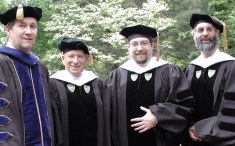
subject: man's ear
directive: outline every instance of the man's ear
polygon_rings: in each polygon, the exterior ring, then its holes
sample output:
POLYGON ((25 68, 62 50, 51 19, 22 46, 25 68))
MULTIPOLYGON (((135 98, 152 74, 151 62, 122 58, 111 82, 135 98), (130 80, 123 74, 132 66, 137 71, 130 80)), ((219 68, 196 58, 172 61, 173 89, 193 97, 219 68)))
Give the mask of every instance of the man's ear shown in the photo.
POLYGON ((9 35, 10 27, 8 25, 4 28, 4 32, 5 31, 7 35, 9 35))
POLYGON ((62 52, 60 56, 61 61, 65 60, 64 59, 64 56, 62 52))

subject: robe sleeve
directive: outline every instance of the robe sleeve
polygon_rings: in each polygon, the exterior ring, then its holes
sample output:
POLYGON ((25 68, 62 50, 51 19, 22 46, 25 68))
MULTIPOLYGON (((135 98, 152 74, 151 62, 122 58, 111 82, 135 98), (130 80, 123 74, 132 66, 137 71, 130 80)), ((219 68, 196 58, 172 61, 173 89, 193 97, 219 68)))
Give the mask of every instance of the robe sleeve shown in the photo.
POLYGON ((162 72, 156 71, 156 76, 161 76, 161 82, 157 82, 154 84, 162 84, 160 85, 155 85, 156 91, 156 100, 160 100, 157 104, 150 106, 150 110, 154 113, 157 118, 158 124, 157 124, 155 129, 154 130, 158 133, 164 133, 164 135, 169 137, 177 135, 181 133, 186 127, 188 123, 188 120, 193 112, 195 100, 193 98, 189 83, 184 74, 178 67, 172 65, 168 65, 162 72))
POLYGON ((118 145, 118 134, 117 134, 119 130, 118 131, 118 126, 116 121, 118 120, 117 115, 117 111, 114 109, 117 109, 117 104, 116 106, 117 101, 116 100, 117 92, 116 88, 117 89, 118 80, 117 75, 117 70, 114 70, 108 78, 106 82, 107 82, 107 89, 105 93, 105 98, 103 102, 104 106, 104 117, 106 117, 105 121, 106 123, 106 129, 110 129, 108 130, 106 130, 106 136, 107 134, 109 140, 110 140, 108 144, 107 145, 119 146, 118 145))
MULTIPOLYGON (((221 103, 220 105, 218 114, 212 117, 196 122, 195 125, 197 135, 205 141, 213 145, 214 146, 231 146, 235 145, 235 61, 230 61, 232 62, 226 63, 227 67, 223 70, 224 77, 222 81, 226 85, 222 86, 220 84, 220 91, 222 91, 222 96, 221 103)), ((223 83, 218 83, 221 84, 223 83)))
POLYGON ((61 111, 61 106, 59 97, 59 93, 58 88, 56 82, 56 80, 54 79, 50 79, 51 98, 52 111, 53 115, 53 120, 55 127, 55 131, 56 139, 55 139, 58 146, 62 146, 64 143, 64 139, 62 135, 61 118, 60 119, 61 111))
POLYGON ((107 85, 105 83, 104 86, 102 102, 103 100, 104 119, 104 145, 107 146, 111 146, 111 129, 110 114, 111 114, 110 111, 110 98, 109 93, 107 89, 107 85))

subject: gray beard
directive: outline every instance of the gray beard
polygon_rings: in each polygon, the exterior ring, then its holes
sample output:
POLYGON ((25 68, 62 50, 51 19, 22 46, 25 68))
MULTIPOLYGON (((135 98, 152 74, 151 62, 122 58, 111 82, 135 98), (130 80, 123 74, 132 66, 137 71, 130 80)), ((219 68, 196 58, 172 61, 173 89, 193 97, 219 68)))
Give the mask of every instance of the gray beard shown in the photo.
POLYGON ((199 37, 195 37, 194 35, 194 40, 196 48, 202 52, 209 52, 213 50, 219 43, 219 36, 217 33, 211 40, 210 38, 210 42, 206 43, 203 43, 201 42, 199 37))

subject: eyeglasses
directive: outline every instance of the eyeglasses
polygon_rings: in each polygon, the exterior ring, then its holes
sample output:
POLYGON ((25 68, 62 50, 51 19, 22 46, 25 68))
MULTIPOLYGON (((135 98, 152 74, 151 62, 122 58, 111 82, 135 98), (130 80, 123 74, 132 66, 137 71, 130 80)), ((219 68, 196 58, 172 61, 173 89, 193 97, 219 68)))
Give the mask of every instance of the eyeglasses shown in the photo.
POLYGON ((210 27, 199 27, 194 30, 198 33, 203 33, 204 31, 205 30, 210 33, 213 31, 214 31, 215 28, 212 26, 210 27))
POLYGON ((135 48, 139 46, 140 45, 142 47, 146 47, 151 43, 148 41, 142 41, 138 42, 132 42, 128 45, 130 45, 130 47, 135 48))

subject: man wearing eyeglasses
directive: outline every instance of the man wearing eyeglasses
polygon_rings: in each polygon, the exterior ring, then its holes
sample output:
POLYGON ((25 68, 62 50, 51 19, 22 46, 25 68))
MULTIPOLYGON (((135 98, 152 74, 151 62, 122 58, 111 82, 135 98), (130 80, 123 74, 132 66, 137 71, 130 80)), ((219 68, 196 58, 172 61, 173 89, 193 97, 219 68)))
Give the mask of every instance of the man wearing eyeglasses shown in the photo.
POLYGON ((194 100, 187 80, 183 72, 177 67, 161 59, 157 60, 152 54, 153 48, 153 38, 157 37, 156 29, 143 25, 129 26, 121 30, 120 34, 127 38, 128 42, 128 48, 130 56, 130 59, 120 66, 118 69, 114 70, 108 80, 108 90, 110 94, 110 101, 104 100, 105 108, 105 114, 110 115, 111 127, 111 138, 112 146, 179 146, 177 136, 187 126, 187 120, 190 116, 193 110, 194 100))
POLYGON ((196 13, 191 15, 190 21, 190 25, 193 29, 192 33, 194 40, 196 48, 201 52, 201 55, 191 62, 185 71, 187 77, 191 83, 191 87, 194 96, 196 100, 196 108, 194 113, 192 117, 192 122, 188 131, 189 136, 190 138, 186 145, 191 146, 230 146, 235 145, 235 77, 235 59, 226 53, 220 52, 219 47, 219 35, 224 32, 225 34, 225 25, 219 20, 216 17, 205 14, 200 14, 196 13))

